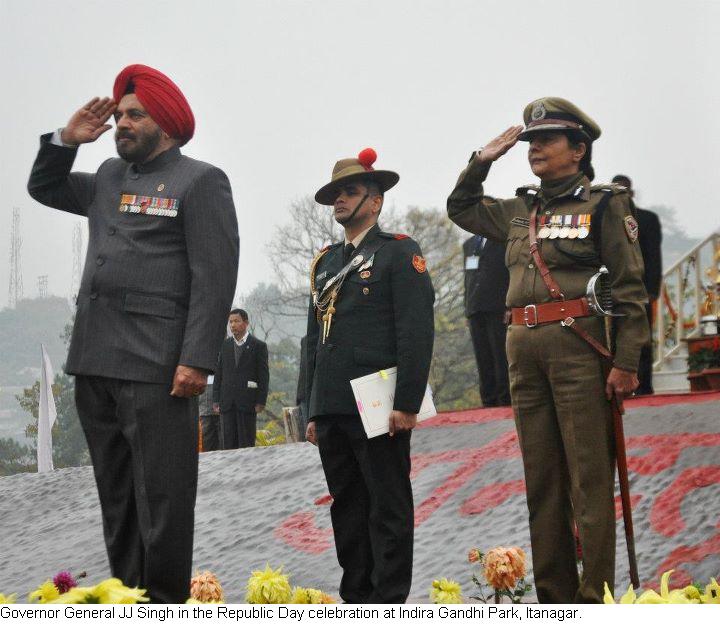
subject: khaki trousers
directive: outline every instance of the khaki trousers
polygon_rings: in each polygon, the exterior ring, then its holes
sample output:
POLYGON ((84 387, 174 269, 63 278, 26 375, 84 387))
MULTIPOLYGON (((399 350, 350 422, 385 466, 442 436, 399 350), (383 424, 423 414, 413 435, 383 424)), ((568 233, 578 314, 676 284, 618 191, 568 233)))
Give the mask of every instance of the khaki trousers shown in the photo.
MULTIPOLYGON (((557 322, 529 328, 523 325, 508 327, 507 347, 512 403, 524 464, 535 583, 538 599, 542 603, 602 603, 604 581, 613 591, 615 566, 614 443, 610 405, 605 396, 605 376, 599 356, 584 340, 557 322), (582 576, 578 577, 573 521, 577 523, 583 556, 582 576)), ((601 342, 605 341, 601 319, 581 318, 581 325, 601 342)))

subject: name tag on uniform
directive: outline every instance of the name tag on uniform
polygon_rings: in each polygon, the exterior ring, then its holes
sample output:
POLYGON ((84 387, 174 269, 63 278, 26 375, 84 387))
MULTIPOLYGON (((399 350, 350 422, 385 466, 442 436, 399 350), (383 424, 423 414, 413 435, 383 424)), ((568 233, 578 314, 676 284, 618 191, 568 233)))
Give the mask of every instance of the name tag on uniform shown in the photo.
POLYGON ((119 212, 124 213, 137 214, 153 216, 176 217, 178 213, 179 201, 174 199, 136 195, 122 194, 119 208, 119 212))
POLYGON ((479 265, 479 256, 476 255, 472 256, 467 256, 465 260, 465 269, 468 270, 478 269, 479 265))
POLYGON ((248 381, 247 383, 247 387, 250 388, 255 389, 258 387, 257 382, 253 381, 248 381))

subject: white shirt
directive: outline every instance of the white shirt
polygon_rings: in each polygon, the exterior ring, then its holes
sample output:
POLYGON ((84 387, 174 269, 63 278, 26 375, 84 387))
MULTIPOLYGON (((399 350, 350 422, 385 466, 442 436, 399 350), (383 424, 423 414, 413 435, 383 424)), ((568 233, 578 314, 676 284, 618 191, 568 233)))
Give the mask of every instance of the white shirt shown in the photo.
POLYGON ((371 229, 378 224, 374 224, 368 228, 363 231, 358 235, 350 242, 345 237, 344 245, 348 245, 351 242, 356 249, 371 229))
POLYGON ((246 332, 242 339, 238 341, 233 334, 232 337, 235 343, 238 347, 242 347, 245 343, 249 335, 249 334, 248 330, 246 332))

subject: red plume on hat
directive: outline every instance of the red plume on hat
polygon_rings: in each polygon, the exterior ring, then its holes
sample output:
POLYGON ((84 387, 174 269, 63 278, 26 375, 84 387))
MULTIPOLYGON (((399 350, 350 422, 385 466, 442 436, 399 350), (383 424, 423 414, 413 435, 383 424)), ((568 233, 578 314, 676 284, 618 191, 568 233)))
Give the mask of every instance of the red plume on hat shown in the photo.
POLYGON ((113 98, 118 104, 130 87, 149 114, 162 130, 171 137, 180 140, 182 146, 193 137, 195 125, 193 113, 184 95, 174 82, 160 71, 141 64, 134 64, 124 68, 116 78, 113 89, 113 98))
POLYGON ((357 157, 338 160, 333 168, 331 181, 321 188, 315 195, 315 200, 322 205, 332 205, 336 197, 337 189, 348 182, 355 181, 359 179, 371 179, 379 188, 382 194, 398 183, 400 177, 396 172, 382 169, 376 170, 373 165, 377 158, 377 152, 371 148, 365 148, 358 153, 357 157), (372 173, 371 176, 364 173, 372 173))
POLYGON ((370 171, 374 170, 373 165, 377 158, 377 154, 375 150, 371 148, 366 148, 358 153, 358 160, 363 167, 366 171, 370 171))

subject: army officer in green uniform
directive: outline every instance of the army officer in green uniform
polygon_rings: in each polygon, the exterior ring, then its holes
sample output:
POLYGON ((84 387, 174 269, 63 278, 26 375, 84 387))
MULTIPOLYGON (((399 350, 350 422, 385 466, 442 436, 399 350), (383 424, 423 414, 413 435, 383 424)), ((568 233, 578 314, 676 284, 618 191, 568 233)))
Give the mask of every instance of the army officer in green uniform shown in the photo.
POLYGON ((591 163, 592 144, 602 134, 598 125, 576 106, 563 98, 547 97, 528 105, 524 111, 525 127, 513 126, 472 155, 448 200, 448 217, 463 229, 506 243, 506 262, 511 276, 506 304, 513 310, 507 340, 512 403, 524 464, 536 590, 540 603, 602 602, 604 581, 613 589, 615 565, 614 446, 610 397, 621 399, 636 389, 639 352, 649 337, 644 311, 647 296, 642 281, 643 265, 637 241, 637 225, 631 211, 631 201, 622 187, 591 185, 594 173, 591 163), (483 184, 493 164, 519 141, 529 141, 528 156, 531 169, 541 184, 519 188, 514 199, 494 199, 484 196, 483 184), (614 363, 607 375, 602 360, 587 340, 606 343, 604 320, 592 311, 585 297, 588 283, 604 264, 607 268, 614 313, 622 315, 614 321, 614 363), (583 551, 582 578, 578 576, 572 523, 576 522, 583 551))
POLYGON ((308 416, 307 439, 317 444, 332 500, 331 515, 338 558, 343 573, 339 595, 348 603, 404 603, 410 591, 413 555, 414 510, 410 476, 410 439, 427 385, 434 337, 433 311, 434 293, 425 261, 417 243, 407 236, 382 232, 377 222, 383 203, 383 193, 396 184, 400 177, 392 171, 373 169, 376 153, 366 148, 358 157, 337 161, 330 182, 316 193, 316 202, 333 207, 335 220, 344 228, 344 240, 321 251, 311 266, 311 287, 313 295, 308 318, 307 342, 308 416), (367 439, 349 381, 396 365, 397 382, 388 433, 367 439))

